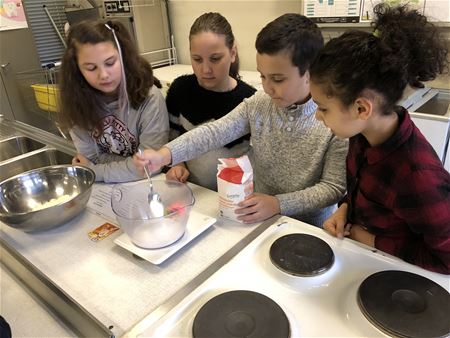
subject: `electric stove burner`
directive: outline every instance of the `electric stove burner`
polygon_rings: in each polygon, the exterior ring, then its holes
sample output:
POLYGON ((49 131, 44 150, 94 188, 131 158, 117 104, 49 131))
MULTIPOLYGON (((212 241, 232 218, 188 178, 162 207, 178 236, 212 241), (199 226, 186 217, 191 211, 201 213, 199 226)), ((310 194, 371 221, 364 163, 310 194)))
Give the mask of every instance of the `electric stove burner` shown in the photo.
POLYGON ((268 338, 281 337, 286 338, 290 336, 290 326, 286 315, 279 305, 265 295, 250 291, 237 290, 224 293, 217 296, 206 302, 195 316, 193 326, 193 337, 221 338, 242 337, 268 338))
POLYGON ((407 272, 390 270, 376 273, 366 278, 360 286, 358 292, 358 303, 362 311, 369 321, 381 330, 392 336, 403 337, 444 337, 450 334, 450 322, 448 317, 450 308, 450 294, 442 287, 433 281, 419 275, 407 272))
POLYGON ((272 262, 276 267, 285 272, 297 276, 312 276, 321 274, 330 269, 334 262, 334 254, 331 248, 326 242, 319 238, 311 235, 296 233, 286 235, 277 239, 272 245, 270 249, 270 257, 272 262))

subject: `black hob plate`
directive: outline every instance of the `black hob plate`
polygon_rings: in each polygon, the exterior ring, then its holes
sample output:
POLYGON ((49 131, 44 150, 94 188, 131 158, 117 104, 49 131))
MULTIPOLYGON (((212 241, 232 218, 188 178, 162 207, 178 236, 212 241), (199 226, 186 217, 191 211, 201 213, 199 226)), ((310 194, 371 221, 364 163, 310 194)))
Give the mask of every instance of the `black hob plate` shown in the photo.
POLYGON ((358 303, 362 312, 372 324, 389 335, 397 337, 447 337, 450 333, 450 293, 432 280, 419 275, 403 271, 389 270, 376 273, 366 278, 359 287, 358 294, 358 303))
POLYGON ((193 337, 198 338, 226 338, 237 337, 260 338, 288 338, 290 335, 290 326, 286 315, 279 305, 271 299, 266 296, 256 292, 241 290, 237 290, 221 294, 211 299, 203 305, 194 318, 193 329, 193 337))
POLYGON ((276 267, 285 272, 292 275, 306 277, 319 275, 329 270, 334 262, 334 254, 330 246, 323 240, 313 235, 298 233, 294 233, 283 236, 277 239, 272 245, 270 249, 270 258, 272 262, 276 267))

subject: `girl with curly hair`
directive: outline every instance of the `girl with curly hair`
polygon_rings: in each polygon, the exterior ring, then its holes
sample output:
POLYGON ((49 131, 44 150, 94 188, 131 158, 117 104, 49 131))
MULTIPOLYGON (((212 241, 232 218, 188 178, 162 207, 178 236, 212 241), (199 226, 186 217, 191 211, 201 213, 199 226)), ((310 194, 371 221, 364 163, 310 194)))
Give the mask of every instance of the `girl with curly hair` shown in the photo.
POLYGON ((398 105, 406 86, 421 87, 423 81, 431 80, 448 68, 447 49, 436 28, 421 14, 405 6, 391 7, 382 4, 375 6, 374 34, 352 30, 328 42, 311 67, 311 94, 317 105, 316 118, 324 123, 336 136, 350 140, 347 158, 347 192, 338 209, 324 224, 324 229, 340 238, 346 236, 426 269, 446 274, 450 274, 450 177, 434 150, 412 121, 407 110, 398 105))

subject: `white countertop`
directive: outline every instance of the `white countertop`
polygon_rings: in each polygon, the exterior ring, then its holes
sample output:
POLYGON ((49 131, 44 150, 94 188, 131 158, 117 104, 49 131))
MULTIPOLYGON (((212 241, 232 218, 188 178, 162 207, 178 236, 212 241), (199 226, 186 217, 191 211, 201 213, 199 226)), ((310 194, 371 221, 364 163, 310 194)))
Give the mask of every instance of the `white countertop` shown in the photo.
POLYGON ((67 224, 53 229, 37 233, 26 233, 0 223, 0 234, 2 239, 36 267, 87 311, 107 327, 113 326, 111 330, 116 336, 120 336, 164 302, 257 227, 257 225, 246 225, 219 219, 217 193, 198 186, 190 185, 196 198, 195 210, 219 220, 210 228, 192 242, 159 266, 153 265, 147 261, 134 258, 129 252, 114 244, 114 239, 122 234, 120 230, 99 242, 92 242, 88 237, 88 232, 104 223, 107 219, 88 209, 67 224))

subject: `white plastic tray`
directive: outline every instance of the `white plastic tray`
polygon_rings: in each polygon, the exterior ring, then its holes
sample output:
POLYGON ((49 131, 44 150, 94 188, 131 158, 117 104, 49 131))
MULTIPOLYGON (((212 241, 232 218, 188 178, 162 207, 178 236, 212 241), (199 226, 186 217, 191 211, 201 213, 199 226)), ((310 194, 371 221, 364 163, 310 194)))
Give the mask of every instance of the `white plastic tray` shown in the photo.
POLYGON ((216 219, 205 215, 191 209, 185 233, 178 241, 166 247, 158 249, 145 249, 138 247, 132 243, 127 234, 123 234, 114 240, 114 243, 142 258, 156 265, 160 264, 166 260, 207 229, 217 221, 216 219))

